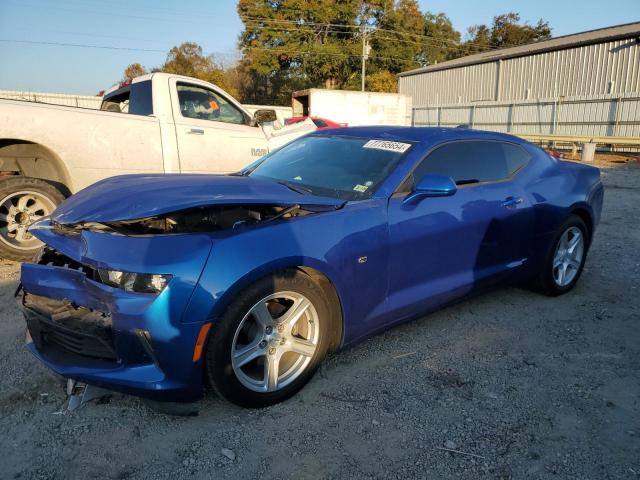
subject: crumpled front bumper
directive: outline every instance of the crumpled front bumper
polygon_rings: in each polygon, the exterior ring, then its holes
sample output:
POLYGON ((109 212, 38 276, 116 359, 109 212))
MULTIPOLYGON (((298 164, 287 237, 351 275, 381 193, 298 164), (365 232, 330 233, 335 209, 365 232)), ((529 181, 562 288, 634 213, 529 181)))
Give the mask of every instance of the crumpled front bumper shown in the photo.
MULTIPOLYGON (((27 347, 37 358, 62 376, 109 389, 160 400, 187 401, 198 399, 203 393, 202 359, 193 362, 194 347, 208 312, 203 311, 200 318, 182 318, 210 251, 212 242, 205 236, 163 236, 138 238, 83 232, 82 244, 92 253, 91 258, 79 254, 71 247, 60 253, 81 264, 110 269, 109 258, 119 251, 117 268, 132 272, 136 268, 145 268, 141 273, 169 273, 174 277, 160 294, 128 292, 93 280, 83 271, 67 265, 22 264, 21 289, 17 295, 32 337, 27 347), (121 267, 132 250, 146 250, 147 266, 136 265, 128 270, 121 267), (100 340, 105 346, 104 350, 96 347, 95 326, 90 322, 95 318, 105 318, 100 340), (63 317, 74 321, 65 323, 59 320, 63 317)), ((59 250, 66 242, 51 230, 41 237, 47 244, 47 237, 56 235, 54 243, 59 250)))

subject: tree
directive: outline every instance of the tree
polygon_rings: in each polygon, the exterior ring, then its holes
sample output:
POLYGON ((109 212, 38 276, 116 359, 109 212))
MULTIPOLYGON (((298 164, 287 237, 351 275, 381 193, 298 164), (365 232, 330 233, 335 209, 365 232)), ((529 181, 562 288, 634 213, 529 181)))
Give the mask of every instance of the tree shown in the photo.
MULTIPOLYGON (((169 51, 166 61, 162 66, 153 68, 150 72, 163 72, 194 77, 214 84, 222 88, 232 95, 237 98, 240 90, 237 86, 237 75, 234 68, 225 71, 216 61, 212 55, 205 57, 201 46, 192 42, 186 42, 178 46, 174 47, 169 51)), ((136 77, 150 73, 139 63, 132 63, 124 70, 123 81, 129 81, 136 77)))
POLYGON ((492 45, 497 48, 502 48, 515 46, 533 42, 534 41, 545 40, 551 38, 551 30, 548 23, 540 19, 534 27, 527 24, 521 25, 518 23, 520 20, 520 15, 514 12, 505 14, 494 17, 491 38, 492 45))
POLYGON ((421 13, 417 0, 239 0, 237 10, 244 27, 238 43, 243 55, 239 70, 233 72, 236 84, 242 79, 242 98, 257 103, 289 104, 292 90, 315 87, 350 89, 359 89, 361 81, 361 59, 364 37, 370 46, 366 67, 368 89, 391 90, 395 81, 395 74, 423 65, 437 63, 486 50, 521 44, 549 37, 551 31, 547 22, 541 20, 535 25, 521 24, 517 12, 496 16, 491 27, 480 25, 470 27, 467 40, 461 44, 461 36, 444 13, 421 13))
POLYGON ((381 70, 367 77, 367 90, 374 92, 378 92, 397 93, 398 89, 397 84, 397 76, 387 71, 381 70))
POLYGON ((541 19, 533 26, 526 23, 520 25, 520 14, 513 12, 508 13, 495 16, 491 27, 484 25, 476 25, 469 28, 468 33, 469 40, 465 44, 465 54, 475 53, 490 49, 511 47, 551 38, 551 29, 548 22, 541 19))
POLYGON ((451 21, 445 13, 441 13, 435 14, 427 11, 424 15, 424 31, 425 39, 422 54, 421 63, 426 64, 434 64, 455 58, 460 56, 460 43, 461 35, 453 26, 451 21))
POLYGON ((134 63, 129 65, 129 66, 125 68, 122 81, 130 81, 134 78, 144 75, 148 73, 146 69, 139 63, 134 63))
POLYGON ((389 0, 379 0, 379 2, 370 2, 374 10, 373 15, 374 19, 372 27, 373 31, 371 35, 372 57, 368 71, 384 71, 396 74, 419 66, 418 59, 423 48, 420 36, 424 28, 424 20, 416 0, 400 0, 396 2, 389 0))
POLYGON ((331 88, 343 88, 356 73, 361 45, 356 37, 358 29, 356 21, 361 5, 360 0, 329 0, 321 2, 311 2, 300 0, 239 0, 237 10, 245 26, 239 42, 248 71, 257 84, 256 92, 261 103, 271 101, 282 104, 289 104, 291 91, 301 87, 320 86, 331 88))
POLYGON ((169 52, 165 62, 157 71, 188 76, 213 83, 222 88, 235 97, 240 94, 227 80, 224 69, 217 64, 213 56, 204 56, 203 51, 201 46, 193 42, 186 42, 177 47, 173 47, 169 52))

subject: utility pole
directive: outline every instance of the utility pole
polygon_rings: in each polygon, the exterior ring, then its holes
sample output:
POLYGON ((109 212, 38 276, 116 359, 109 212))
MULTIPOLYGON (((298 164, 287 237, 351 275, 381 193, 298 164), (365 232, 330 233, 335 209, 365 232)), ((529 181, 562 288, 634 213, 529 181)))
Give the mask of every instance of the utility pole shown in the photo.
POLYGON ((362 31, 362 57, 361 80, 361 91, 363 92, 365 91, 366 71, 366 61, 368 58, 371 48, 368 42, 368 38, 367 25, 363 23, 361 33, 362 31))

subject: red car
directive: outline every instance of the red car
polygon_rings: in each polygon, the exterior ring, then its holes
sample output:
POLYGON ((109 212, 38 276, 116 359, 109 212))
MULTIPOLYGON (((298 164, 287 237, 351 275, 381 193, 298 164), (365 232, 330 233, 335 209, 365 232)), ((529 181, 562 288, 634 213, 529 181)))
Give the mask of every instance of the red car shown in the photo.
POLYGON ((316 126, 317 126, 318 130, 330 128, 341 128, 349 126, 345 123, 337 123, 327 119, 316 117, 298 116, 300 117, 293 117, 285 120, 285 125, 290 125, 301 122, 309 118, 313 121, 316 126))

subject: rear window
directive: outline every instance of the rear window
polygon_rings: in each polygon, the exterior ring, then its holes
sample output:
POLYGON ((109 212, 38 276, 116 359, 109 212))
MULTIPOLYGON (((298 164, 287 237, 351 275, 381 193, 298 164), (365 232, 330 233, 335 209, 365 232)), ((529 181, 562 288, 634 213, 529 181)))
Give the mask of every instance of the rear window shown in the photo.
POLYGON ((103 101, 100 110, 120 113, 124 113, 147 116, 153 114, 152 87, 152 80, 145 81, 134 83, 115 91, 104 97, 103 101))

